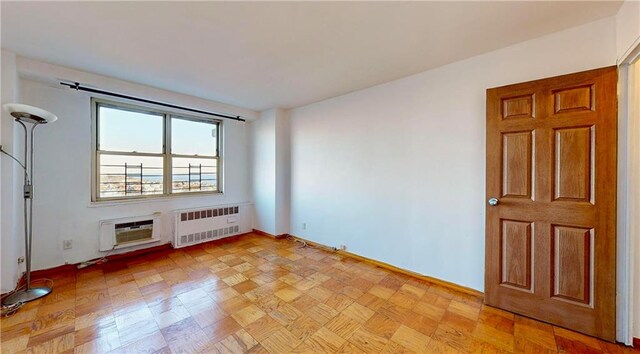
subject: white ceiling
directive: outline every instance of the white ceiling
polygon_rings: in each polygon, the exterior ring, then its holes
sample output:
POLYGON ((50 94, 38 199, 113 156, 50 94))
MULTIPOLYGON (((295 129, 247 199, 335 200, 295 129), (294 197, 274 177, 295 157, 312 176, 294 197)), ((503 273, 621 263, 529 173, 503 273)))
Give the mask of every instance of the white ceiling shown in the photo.
POLYGON ((616 1, 592 2, 110 2, 3 2, 1 6, 1 46, 20 55, 191 95, 258 110, 276 107, 291 108, 385 82, 560 30, 614 15, 622 3, 616 1))

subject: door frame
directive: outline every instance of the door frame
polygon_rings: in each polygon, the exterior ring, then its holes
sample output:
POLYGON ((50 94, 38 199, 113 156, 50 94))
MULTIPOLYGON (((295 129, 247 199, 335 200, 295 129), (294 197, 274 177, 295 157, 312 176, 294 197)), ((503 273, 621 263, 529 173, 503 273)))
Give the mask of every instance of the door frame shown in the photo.
POLYGON ((618 61, 619 78, 618 85, 618 110, 619 114, 618 135, 618 203, 617 226, 618 230, 617 255, 617 290, 616 315, 618 319, 616 329, 616 340, 627 345, 633 345, 634 327, 640 327, 640 316, 636 317, 634 313, 634 305, 635 299, 640 293, 640 280, 635 280, 635 269, 640 269, 640 260, 636 260, 636 256, 640 256, 640 250, 636 250, 640 245, 637 241, 640 236, 640 220, 634 216, 640 212, 640 117, 632 117, 630 111, 634 104, 639 107, 640 103, 634 102, 633 87, 640 85, 636 81, 638 74, 634 75, 634 70, 640 70, 640 37, 618 61))

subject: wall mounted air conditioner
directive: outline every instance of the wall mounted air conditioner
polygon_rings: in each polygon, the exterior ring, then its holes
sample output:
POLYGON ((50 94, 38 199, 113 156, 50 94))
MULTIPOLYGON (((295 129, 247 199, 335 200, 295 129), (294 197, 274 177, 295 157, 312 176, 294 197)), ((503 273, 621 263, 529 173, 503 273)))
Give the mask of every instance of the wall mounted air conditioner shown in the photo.
POLYGON ((158 242, 161 240, 160 226, 160 212, 150 215, 106 220, 100 221, 99 251, 107 251, 136 246, 149 243, 158 242))

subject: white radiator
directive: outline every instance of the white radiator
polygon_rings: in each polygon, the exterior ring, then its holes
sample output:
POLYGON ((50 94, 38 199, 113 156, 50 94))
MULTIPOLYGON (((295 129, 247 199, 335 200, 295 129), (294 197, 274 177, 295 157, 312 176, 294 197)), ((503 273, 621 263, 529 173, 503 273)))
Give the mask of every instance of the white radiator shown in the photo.
POLYGON ((250 209, 246 205, 232 204, 231 205, 204 207, 191 209, 175 210, 175 222, 173 247, 178 248, 223 238, 251 231, 250 209))

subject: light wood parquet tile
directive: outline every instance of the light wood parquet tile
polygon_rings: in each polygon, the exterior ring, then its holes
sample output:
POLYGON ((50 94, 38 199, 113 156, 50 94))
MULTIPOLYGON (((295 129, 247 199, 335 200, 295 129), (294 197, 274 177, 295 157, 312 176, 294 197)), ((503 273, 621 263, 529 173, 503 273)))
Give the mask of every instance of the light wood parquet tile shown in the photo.
POLYGON ((260 344, 249 334, 243 329, 242 329, 225 338, 212 346, 214 350, 219 353, 227 353, 238 354, 247 353, 251 352, 254 347, 260 344))
POLYGON ((364 325, 367 330, 372 333, 387 339, 390 339, 397 330, 401 324, 384 315, 379 313, 375 313, 364 325))
MULTIPOLYGON (((514 316, 515 319, 513 329, 516 340, 516 350, 524 350, 526 347, 531 349, 536 348, 543 350, 557 351, 557 347, 555 335, 552 326, 530 319, 520 316, 514 316)), ((500 329, 500 326, 494 326, 492 327, 500 329)), ((502 311, 496 309, 494 311, 502 311)))
POLYGON ((280 328, 275 331, 268 337, 261 342, 262 346, 270 353, 289 353, 293 351, 301 342, 291 332, 284 328, 280 328))
POLYGON ((202 328, 203 333, 207 336, 209 343, 215 343, 242 329, 242 326, 235 321, 230 315, 206 327, 202 328))
POLYGON ((360 323, 349 317, 343 314, 339 314, 328 322, 325 327, 331 331, 337 334, 344 339, 348 339, 358 330, 363 326, 360 323))
POLYGON ((418 301, 412 309, 412 312, 416 314, 431 318, 435 321, 440 322, 445 314, 446 309, 431 304, 426 302, 418 301))
POLYGON ((145 337, 160 331, 159 327, 154 319, 149 319, 136 323, 136 325, 127 329, 118 329, 120 340, 123 346, 133 343, 139 340, 140 338, 145 337))
POLYGON ((110 331, 103 333, 94 339, 90 341, 83 343, 79 343, 77 332, 75 338, 76 340, 74 353, 103 353, 111 351, 116 349, 120 347, 121 343, 119 337, 117 329, 116 331, 110 331))
POLYGON ((143 336, 133 342, 115 349, 109 352, 110 354, 123 353, 169 353, 167 343, 163 336, 161 332, 157 331, 143 336))
POLYGON ((261 309, 254 305, 250 305, 236 312, 231 314, 231 315, 238 323, 244 327, 247 326, 253 322, 266 315, 261 309))
POLYGON ((358 329, 348 340, 348 341, 363 352, 374 353, 378 353, 382 351, 386 346, 388 344, 389 340, 383 337, 374 334, 363 328, 358 329))
POLYGON ((253 322, 244 328, 251 335, 257 340, 261 343, 283 327, 282 325, 269 316, 264 316, 253 322))
POLYGON ((403 325, 402 324, 393 336, 392 336, 391 340, 415 352, 422 353, 426 353, 431 338, 428 336, 403 325))
POLYGON ((569 353, 632 353, 633 349, 600 340, 484 305, 482 299, 453 291, 438 285, 387 270, 365 262, 286 240, 277 240, 252 234, 178 250, 168 250, 144 255, 135 260, 118 260, 73 272, 53 274, 54 292, 48 297, 29 303, 13 316, 0 319, 2 353, 216 353, 569 353))
POLYGON ((440 324, 436 330, 431 336, 432 339, 443 343, 459 351, 464 352, 470 352, 474 347, 475 341, 471 334, 464 332, 459 331, 454 328, 450 327, 446 325, 440 324))
POLYGON ((29 338, 28 346, 31 347, 42 343, 51 341, 51 340, 67 334, 73 334, 74 330, 74 324, 66 324, 68 325, 53 326, 44 332, 40 332, 32 333, 29 338))
POLYGON ((307 340, 306 344, 317 352, 320 353, 328 353, 335 352, 345 343, 345 339, 336 334, 325 327, 323 327, 307 340))
POLYGON ((339 314, 338 311, 323 303, 319 303, 307 311, 307 315, 311 317, 318 322, 322 324, 325 324, 339 314))
POLYGON ((476 338, 484 342, 486 342, 496 347, 510 352, 514 351, 514 337, 510 334, 499 330, 491 326, 482 323, 478 323, 472 334, 476 338))
POLYGON ((430 336, 434 333, 438 326, 438 322, 428 317, 424 316, 414 315, 416 316, 410 316, 406 318, 403 324, 408 327, 417 331, 423 334, 430 336))
POLYGON ((342 311, 342 315, 343 314, 351 318, 357 322, 363 324, 371 318, 375 313, 374 311, 364 306, 354 302, 342 311))
POLYGON ((321 286, 317 286, 312 288, 307 291, 308 295, 318 300, 323 302, 327 300, 332 295, 331 291, 321 286))
MULTIPOLYGON (((118 334, 118 330, 114 319, 112 318, 110 319, 100 320, 95 324, 80 328, 76 326, 75 337, 75 341, 76 345, 78 345, 98 339, 100 337, 114 334, 118 334)), ((119 335, 118 340, 119 342, 119 335)))
POLYGON ((275 295, 284 301, 290 302, 294 300, 302 294, 301 292, 292 287, 287 287, 289 288, 284 288, 279 290, 275 292, 275 295))
POLYGON ((432 339, 429 343, 426 349, 427 353, 442 354, 453 354, 464 353, 451 347, 446 344, 434 339, 432 339))
POLYGON ((418 354, 415 352, 410 350, 395 342, 391 341, 389 341, 389 343, 385 347, 381 353, 384 354, 418 354))
POLYGON ((227 313, 232 314, 252 304, 252 302, 245 296, 240 295, 233 298, 227 300, 223 302, 218 303, 220 308, 221 308, 227 313))
POLYGON ((319 323, 307 316, 304 315, 286 327, 297 339, 303 342, 312 335, 318 330, 322 327, 319 323))
POLYGON ((5 340, 3 337, 1 347, 1 352, 9 354, 18 353, 23 351, 27 348, 29 340, 29 335, 17 337, 5 340))
POLYGON ((75 347, 74 342, 74 338, 75 338, 73 333, 68 333, 63 335, 55 337, 53 339, 34 345, 30 345, 24 353, 61 353, 72 350, 75 347))

